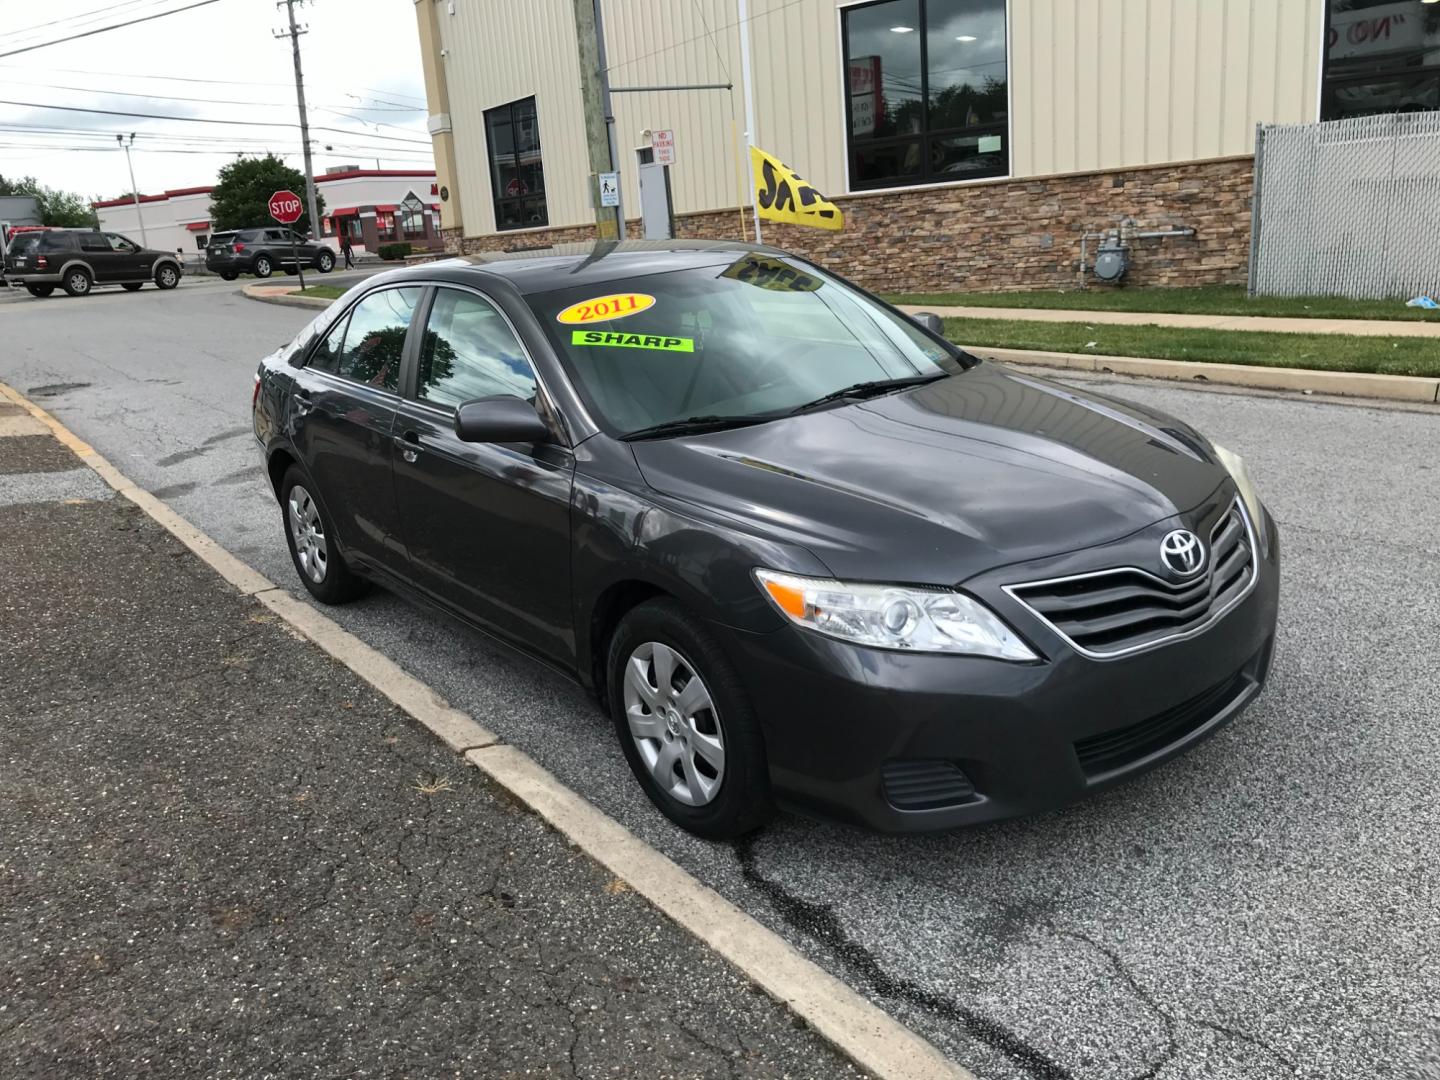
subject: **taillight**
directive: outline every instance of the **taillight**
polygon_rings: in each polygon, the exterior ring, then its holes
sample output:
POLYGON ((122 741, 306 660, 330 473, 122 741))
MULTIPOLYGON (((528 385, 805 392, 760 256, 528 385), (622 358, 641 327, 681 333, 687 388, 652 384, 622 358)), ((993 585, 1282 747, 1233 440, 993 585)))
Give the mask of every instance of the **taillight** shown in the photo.
POLYGON ((242 252, 246 249, 246 244, 239 242, 233 243, 233 251, 237 253, 242 252))
POLYGON ((48 258, 44 255, 39 255, 36 259, 36 264, 37 268, 42 270, 48 268, 48 258))
POLYGON ((254 385, 252 395, 252 411, 256 406, 261 387, 261 375, 257 372, 254 377, 254 385))

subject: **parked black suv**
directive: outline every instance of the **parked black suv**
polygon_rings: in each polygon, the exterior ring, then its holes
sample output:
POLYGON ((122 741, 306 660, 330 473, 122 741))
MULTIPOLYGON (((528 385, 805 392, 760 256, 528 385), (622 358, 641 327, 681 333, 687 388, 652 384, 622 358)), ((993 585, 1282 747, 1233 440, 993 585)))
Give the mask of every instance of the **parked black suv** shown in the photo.
POLYGON ((260 278, 268 278, 277 268, 295 274, 297 265, 327 273, 333 269, 336 259, 334 251, 326 245, 304 238, 288 229, 277 227, 265 227, 213 234, 206 255, 206 268, 227 280, 234 280, 241 273, 251 273, 260 278))
POLYGON ((120 234, 92 230, 55 230, 27 232, 13 238, 7 251, 6 279, 23 286, 35 297, 49 297, 59 285, 71 296, 85 296, 97 285, 119 284, 128 291, 135 291, 152 280, 161 290, 177 287, 184 269, 174 254, 142 247, 120 234))

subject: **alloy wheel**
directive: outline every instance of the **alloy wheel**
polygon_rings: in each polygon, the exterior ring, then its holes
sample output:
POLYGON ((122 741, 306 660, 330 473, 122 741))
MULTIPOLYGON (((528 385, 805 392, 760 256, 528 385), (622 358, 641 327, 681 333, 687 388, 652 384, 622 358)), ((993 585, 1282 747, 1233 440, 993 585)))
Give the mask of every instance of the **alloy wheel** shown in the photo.
POLYGON ((159 273, 159 279, 158 283, 160 287, 168 289, 174 287, 178 282, 176 271, 172 268, 167 266, 162 268, 159 273))
POLYGON ((310 494, 302 485, 297 484, 291 487, 288 505, 289 523, 294 544, 296 558, 305 574, 317 584, 324 581, 328 568, 328 548, 323 526, 316 504, 310 494))
POLYGON ((629 730, 643 762, 660 788, 677 801, 690 806, 706 805, 718 795, 724 775, 725 758, 724 735, 717 709, 708 690, 694 666, 678 650, 654 641, 640 644, 627 659, 623 691, 629 730))
POLYGON ((88 293, 90 286, 90 280, 88 276, 82 272, 78 271, 70 276, 68 282, 69 290, 72 294, 81 295, 88 293))

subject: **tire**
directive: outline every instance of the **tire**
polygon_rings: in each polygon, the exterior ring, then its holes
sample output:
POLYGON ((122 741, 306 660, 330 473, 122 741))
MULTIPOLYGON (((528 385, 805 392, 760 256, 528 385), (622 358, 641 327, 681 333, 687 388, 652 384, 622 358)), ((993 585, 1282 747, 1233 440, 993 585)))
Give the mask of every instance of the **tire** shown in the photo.
POLYGON ((135 283, 123 283, 122 288, 127 291, 134 292, 142 288, 142 283, 135 283))
POLYGON ((93 285, 93 280, 89 272, 82 267, 76 267, 66 272, 63 287, 66 293, 73 297, 82 297, 89 294, 93 285))
POLYGON ((239 275, 234 271, 224 271, 220 273, 221 278, 226 281, 233 281, 237 279, 239 275))
POLYGON ((334 542, 335 532, 330 520, 311 493, 312 483, 297 465, 291 465, 281 483, 282 522, 294 566, 303 584, 317 600, 330 605, 344 604, 359 598, 369 591, 370 584, 350 571, 334 542))
POLYGON ((156 269, 154 278, 156 286, 162 290, 169 290, 177 287, 180 280, 180 273, 175 267, 168 264, 165 264, 156 269))
POLYGON ((54 293, 55 286, 50 284, 28 284, 24 287, 33 296, 39 298, 45 298, 50 296, 54 293))
POLYGON ((286 275, 290 276, 294 276, 298 274, 298 269, 294 267, 287 267, 284 271, 286 275))
POLYGON ((327 250, 321 252, 317 258, 315 267, 321 274, 327 274, 332 271, 335 265, 335 257, 327 250))
POLYGON ((630 611, 617 626, 608 648, 608 704, 629 766, 649 798, 671 821, 695 835, 714 840, 732 840, 761 826, 775 814, 761 727, 737 672, 703 622, 672 599, 649 600, 630 611), (698 678, 701 692, 687 693, 698 678))
POLYGON ((264 279, 270 277, 273 272, 273 264, 269 256, 265 255, 260 255, 255 258, 253 265, 253 272, 256 277, 264 279))

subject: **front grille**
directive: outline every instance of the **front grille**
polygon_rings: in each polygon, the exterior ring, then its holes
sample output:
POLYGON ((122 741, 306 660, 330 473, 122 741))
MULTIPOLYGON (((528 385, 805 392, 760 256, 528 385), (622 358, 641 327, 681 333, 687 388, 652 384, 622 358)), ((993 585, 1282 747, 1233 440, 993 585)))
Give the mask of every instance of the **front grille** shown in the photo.
POLYGON ((1121 769, 1182 740, 1203 726, 1229 705, 1252 684, 1252 679, 1243 671, 1181 704, 1136 724, 1091 736, 1075 742, 1074 747, 1083 771, 1091 778, 1121 769))
POLYGON ((1198 631, 1221 616, 1250 590, 1255 580, 1254 534, 1240 500, 1235 501, 1213 528, 1205 573, 1191 581, 1172 583, 1141 569, 1129 567, 1006 587, 1007 591, 1084 654, 1102 659, 1137 651, 1198 631))
POLYGON ((882 768, 882 780, 887 800, 898 810, 930 810, 971 802, 975 797, 975 789, 966 774, 955 764, 941 760, 890 760, 882 768))

